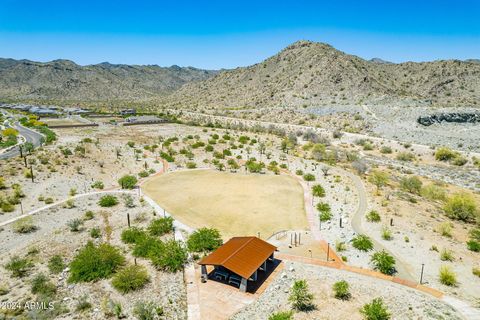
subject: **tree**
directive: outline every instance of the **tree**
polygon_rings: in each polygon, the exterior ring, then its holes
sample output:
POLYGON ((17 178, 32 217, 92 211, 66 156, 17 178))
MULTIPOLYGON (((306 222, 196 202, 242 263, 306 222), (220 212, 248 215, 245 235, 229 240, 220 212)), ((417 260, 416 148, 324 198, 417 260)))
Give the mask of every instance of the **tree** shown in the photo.
POLYGON ((443 208, 447 216, 451 218, 468 222, 474 221, 474 220, 479 218, 479 214, 477 208, 475 200, 470 194, 464 192, 458 193, 449 198, 443 208))
POLYGON ((125 175, 118 180, 119 185, 123 188, 121 189, 132 189, 136 186, 137 182, 137 178, 135 176, 131 175, 125 175))
POLYGON ((368 178, 368 181, 373 184, 377 187, 377 192, 388 183, 389 179, 389 177, 388 173, 381 171, 376 170, 372 171, 368 178))
POLYGON ((293 285, 291 293, 288 300, 292 305, 293 308, 299 311, 307 311, 311 310, 315 307, 313 303, 314 296, 309 290, 306 280, 296 280, 293 285))
POLYGON ((374 298, 371 303, 367 304, 366 304, 360 309, 360 313, 364 316, 364 319, 369 320, 389 320, 391 316, 387 308, 384 306, 383 301, 381 298, 374 298))
POLYGON ((190 252, 200 252, 204 253, 212 251, 216 249, 221 246, 223 242, 220 233, 217 229, 204 227, 197 230, 190 235, 187 241, 187 247, 190 252))
POLYGON ((374 266, 374 270, 379 270, 380 272, 388 275, 392 275, 396 272, 395 265, 395 261, 394 257, 389 254, 384 250, 382 250, 382 251, 374 253, 371 258, 371 261, 374 266))

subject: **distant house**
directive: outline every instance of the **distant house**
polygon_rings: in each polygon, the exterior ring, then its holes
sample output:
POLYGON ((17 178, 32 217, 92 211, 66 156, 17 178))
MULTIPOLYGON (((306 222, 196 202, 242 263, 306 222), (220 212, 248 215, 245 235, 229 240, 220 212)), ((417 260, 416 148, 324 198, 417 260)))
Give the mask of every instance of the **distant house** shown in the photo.
POLYGON ((136 109, 124 109, 120 111, 120 114, 123 115, 136 115, 136 109))

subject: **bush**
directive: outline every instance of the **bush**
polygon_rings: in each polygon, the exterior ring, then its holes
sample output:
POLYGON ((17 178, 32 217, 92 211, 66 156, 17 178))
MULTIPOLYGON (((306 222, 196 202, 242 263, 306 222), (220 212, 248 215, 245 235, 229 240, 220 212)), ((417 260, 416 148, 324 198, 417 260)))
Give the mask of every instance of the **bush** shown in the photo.
POLYGON ((268 320, 293 320, 293 312, 291 311, 280 311, 282 312, 277 312, 269 316, 268 320))
POLYGON ((414 176, 410 177, 405 177, 400 180, 400 187, 401 189, 410 193, 416 194, 420 194, 422 186, 422 182, 418 177, 414 176))
POLYGON ((37 228, 34 224, 33 222, 33 218, 31 216, 27 216, 18 220, 13 224, 13 228, 14 232, 25 234, 23 233, 29 233, 34 231, 38 229, 37 228))
POLYGON ((340 252, 345 251, 346 251, 347 247, 346 243, 342 241, 338 241, 338 239, 335 244, 336 251, 340 252))
POLYGON ((311 181, 315 181, 315 176, 313 174, 309 173, 305 174, 304 173, 303 178, 304 180, 309 182, 311 181))
POLYGON ((441 234, 442 236, 449 237, 449 238, 452 237, 452 230, 453 226, 452 223, 448 222, 444 222, 444 223, 439 224, 437 228, 437 232, 441 234))
POLYGON ((137 182, 137 178, 135 176, 131 175, 125 175, 118 180, 119 185, 123 188, 121 189, 132 189, 136 186, 137 182))
POLYGON ((97 189, 104 189, 104 183, 101 181, 95 181, 91 186, 92 188, 97 189))
POLYGON ((321 212, 319 216, 320 221, 323 222, 328 221, 332 219, 332 215, 330 211, 323 211, 325 212, 321 212))
POLYGON ((391 275, 392 275, 396 272, 395 265, 395 261, 394 257, 389 254, 384 250, 382 250, 382 251, 374 253, 371 258, 371 261, 373 265, 375 270, 377 270, 384 274, 391 275))
POLYGON ((139 228, 135 227, 130 227, 132 228, 124 229, 121 234, 121 238, 122 242, 129 244, 134 244, 138 243, 141 239, 143 239, 148 236, 147 235, 145 231, 139 228))
POLYGON ((187 251, 180 242, 174 240, 170 240, 165 242, 163 246, 163 250, 159 250, 158 252, 150 252, 149 257, 155 267, 161 270, 172 272, 176 272, 182 269, 187 261, 188 256, 187 251))
POLYGON ((92 305, 88 300, 88 296, 87 295, 83 295, 78 301, 75 308, 75 311, 80 312, 87 311, 85 310, 91 309, 92 305))
POLYGON ((166 218, 161 218, 154 220, 149 224, 148 229, 150 235, 155 236, 161 236, 170 232, 173 230, 173 218, 171 217, 164 217, 166 218))
POLYGON ((430 184, 430 185, 423 187, 420 192, 421 196, 430 200, 440 200, 442 201, 446 199, 446 194, 445 190, 441 187, 435 184, 430 184))
POLYGON ((187 168, 190 169, 195 169, 197 166, 195 162, 187 162, 186 165, 187 168))
POLYGON ((383 240, 387 240, 388 241, 393 239, 392 233, 390 229, 387 229, 389 228, 385 226, 382 228, 382 232, 381 236, 383 240))
POLYGON ((40 295, 44 297, 50 297, 54 296, 57 290, 55 284, 52 283, 45 275, 40 273, 33 278, 31 292, 34 294, 40 295))
POLYGON ((440 267, 439 274, 439 279, 442 284, 449 286, 456 286, 457 282, 456 274, 453 272, 449 266, 444 265, 440 267))
POLYGON ((435 159, 441 161, 449 161, 456 157, 457 155, 457 153, 453 151, 449 148, 445 147, 440 147, 435 153, 435 159))
POLYGON ((118 204, 118 200, 115 196, 111 195, 106 195, 101 197, 98 203, 101 207, 110 207, 114 206, 118 204))
POLYGON ((478 277, 480 277, 480 268, 478 267, 473 267, 472 270, 472 274, 478 277))
POLYGON ((84 216, 84 220, 92 220, 94 217, 94 212, 90 210, 89 210, 85 212, 84 216))
POLYGON ((440 254, 440 259, 443 261, 454 261, 453 253, 449 250, 445 249, 443 249, 440 254))
POLYGON ((380 222, 381 220, 380 214, 376 211, 375 210, 371 210, 366 216, 366 220, 369 222, 380 222))
POLYGON ((72 232, 77 232, 81 230, 81 226, 83 225, 83 221, 80 219, 75 219, 68 221, 67 224, 72 232))
POLYGON ((358 235, 352 239, 352 246, 357 249, 363 251, 369 251, 373 249, 373 243, 371 239, 368 236, 361 234, 359 235, 358 235))
POLYGON ((70 276, 68 281, 73 283, 82 282, 88 282, 110 277, 117 269, 125 263, 125 258, 119 251, 117 248, 105 243, 95 246, 92 242, 88 242, 86 246, 78 253, 70 264, 70 276))
POLYGON ((49 259, 48 264, 49 271, 53 274, 57 274, 61 272, 65 269, 66 266, 63 260, 62 256, 58 255, 54 255, 49 259))
POLYGON ((148 236, 145 232, 145 236, 139 236, 135 241, 135 245, 132 254, 137 257, 142 257, 147 258, 156 255, 160 254, 164 249, 164 244, 159 239, 148 236))
POLYGON ((457 193, 447 200, 447 202, 443 208, 447 216, 450 218, 463 221, 470 222, 474 221, 478 216, 477 206, 476 205, 475 200, 470 194, 466 193, 457 193))
POLYGON ((414 160, 415 159, 415 155, 413 153, 407 152, 399 152, 396 157, 397 160, 402 161, 407 161, 409 162, 414 160))
POLYGON ((351 296, 350 292, 349 291, 349 283, 344 280, 343 280, 335 283, 334 282, 333 289, 335 298, 342 300, 348 300, 351 296))
POLYGON ((471 251, 476 252, 480 252, 480 242, 475 240, 471 240, 467 241, 467 248, 471 251))
POLYGON ((204 227, 197 230, 190 235, 187 241, 187 247, 190 252, 200 252, 204 253, 213 251, 222 245, 223 243, 220 233, 217 229, 204 227))
POLYGON ((318 197, 325 197, 325 191, 323 187, 321 185, 317 184, 312 187, 312 192, 313 196, 318 197))
POLYGON ((147 302, 139 301, 137 302, 136 302, 133 310, 133 314, 140 320, 152 320, 157 319, 164 314, 164 310, 161 306, 157 306, 154 302, 147 302))
POLYGON ((5 265, 5 269, 11 272, 14 277, 18 277, 19 278, 25 276, 28 271, 33 267, 33 263, 29 260, 25 258, 21 258, 17 256, 15 256, 10 259, 10 261, 5 265))
POLYGON ((391 316, 385 305, 384 307, 383 300, 380 298, 374 298, 371 303, 367 304, 366 304, 360 309, 360 313, 364 316, 364 319, 369 320, 388 320, 392 317, 391 316))
POLYGON ((315 307, 313 303, 314 295, 309 291, 308 286, 306 280, 296 280, 293 285, 291 294, 288 299, 291 304, 293 309, 300 311, 307 311, 311 310, 315 307))
POLYGON ((136 265, 131 265, 122 269, 113 277, 112 282, 113 287, 119 291, 124 294, 133 291, 137 290, 145 286, 145 284, 149 282, 149 276, 147 271, 144 266, 136 265))
POLYGON ((99 228, 95 227, 91 229, 89 233, 91 237, 97 239, 95 238, 100 238, 101 236, 101 230, 99 228))
POLYGON ((391 147, 387 146, 382 146, 380 150, 381 153, 384 154, 391 154, 392 152, 392 151, 391 147))

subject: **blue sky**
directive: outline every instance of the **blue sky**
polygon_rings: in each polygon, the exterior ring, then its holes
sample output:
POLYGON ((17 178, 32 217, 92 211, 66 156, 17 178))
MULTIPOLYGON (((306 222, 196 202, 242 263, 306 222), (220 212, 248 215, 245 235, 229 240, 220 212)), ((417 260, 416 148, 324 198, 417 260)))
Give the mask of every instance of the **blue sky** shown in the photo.
POLYGON ((227 1, 121 1, 69 1, 65 0, 43 1, 0 0, 0 57, 23 58, 40 61, 47 61, 60 58, 70 59, 82 65, 108 61, 114 63, 172 65, 191 66, 214 69, 249 65, 260 61, 274 54, 292 42, 303 39, 329 43, 340 50, 367 58, 377 57, 396 62, 459 58, 480 58, 480 0, 444 1, 440 0, 368 1, 281 1, 227 1))

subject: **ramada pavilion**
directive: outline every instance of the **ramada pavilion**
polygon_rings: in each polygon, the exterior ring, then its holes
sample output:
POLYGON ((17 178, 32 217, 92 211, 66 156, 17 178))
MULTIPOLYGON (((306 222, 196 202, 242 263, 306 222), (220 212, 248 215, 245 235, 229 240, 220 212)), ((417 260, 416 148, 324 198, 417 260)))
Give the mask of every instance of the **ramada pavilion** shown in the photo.
POLYGON ((269 263, 274 269, 274 253, 277 248, 267 242, 253 236, 251 237, 234 237, 232 238, 212 253, 200 260, 202 282, 206 282, 209 276, 216 280, 225 282, 229 284, 238 286, 241 292, 246 292, 248 281, 257 281, 258 277, 258 272, 260 271, 267 275, 267 270, 269 263), (207 270, 207 266, 213 266, 214 270, 208 274, 207 270))

